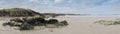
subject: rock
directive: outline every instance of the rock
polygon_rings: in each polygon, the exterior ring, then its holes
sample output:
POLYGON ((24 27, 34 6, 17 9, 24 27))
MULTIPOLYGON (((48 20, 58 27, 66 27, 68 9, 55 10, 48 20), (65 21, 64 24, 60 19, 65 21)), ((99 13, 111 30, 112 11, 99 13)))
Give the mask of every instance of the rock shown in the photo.
POLYGON ((18 22, 23 23, 24 20, 22 20, 17 18, 15 19, 11 19, 10 21, 18 22))
POLYGON ((59 21, 61 22, 54 24, 57 26, 65 26, 69 25, 67 21, 63 20, 65 21, 59 21))
POLYGON ((62 23, 64 25, 68 25, 68 22, 64 20, 64 21, 59 22, 62 23))
POLYGON ((36 25, 44 23, 45 25, 45 21, 46 22, 44 18, 39 18, 41 17, 37 18, 31 18, 26 20, 25 22, 26 22, 32 25, 36 25))
POLYGON ((58 20, 56 19, 51 19, 49 20, 48 20, 47 24, 53 24, 58 23, 58 20))
POLYGON ((22 24, 20 23, 9 22, 7 23, 3 23, 3 26, 5 26, 9 25, 10 27, 17 26, 18 27, 22 24))
POLYGON ((6 23, 1 24, 4 26, 6 26, 12 24, 9 22, 6 23))
POLYGON ((13 26, 21 28, 19 29, 21 30, 30 30, 34 29, 34 26, 45 26, 47 28, 58 28, 60 26, 67 26, 68 25, 67 21, 63 21, 59 22, 57 19, 53 19, 45 20, 44 18, 38 17, 35 17, 31 18, 24 18, 20 19, 16 18, 17 19, 11 19, 11 21, 6 23, 3 23, 3 26, 9 25, 9 26, 13 27, 13 26))
POLYGON ((27 23, 23 23, 20 27, 20 30, 29 30, 34 29, 34 26, 31 25, 27 23))
POLYGON ((40 17, 38 17, 34 19, 36 21, 34 22, 46 23, 45 19, 40 17))

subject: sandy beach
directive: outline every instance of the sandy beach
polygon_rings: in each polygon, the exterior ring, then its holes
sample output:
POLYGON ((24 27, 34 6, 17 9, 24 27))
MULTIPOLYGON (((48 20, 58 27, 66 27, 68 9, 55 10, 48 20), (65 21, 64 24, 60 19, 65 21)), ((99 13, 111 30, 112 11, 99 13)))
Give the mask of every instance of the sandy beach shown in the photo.
POLYGON ((56 19, 61 20, 67 20, 69 25, 65 27, 59 28, 38 28, 34 30, 30 30, 24 31, 15 30, 14 28, 8 27, 4 27, 3 28, 2 23, 8 21, 8 18, 5 18, 1 17, 0 20, 1 24, 0 22, 0 34, 120 34, 120 30, 118 29, 120 29, 120 25, 113 25, 107 26, 99 24, 94 23, 94 22, 102 19, 107 20, 109 20, 120 19, 120 16, 59 16, 61 17, 57 17, 56 19))

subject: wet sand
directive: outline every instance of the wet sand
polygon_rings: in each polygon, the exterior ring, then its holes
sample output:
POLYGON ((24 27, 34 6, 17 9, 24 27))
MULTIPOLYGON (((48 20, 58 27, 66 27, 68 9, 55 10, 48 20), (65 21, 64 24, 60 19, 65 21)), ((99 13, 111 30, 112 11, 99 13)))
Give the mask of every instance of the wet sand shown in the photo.
POLYGON ((62 21, 63 20, 67 20, 69 25, 67 27, 57 28, 43 28, 45 27, 41 28, 37 27, 35 30, 21 31, 13 29, 15 28, 8 27, 4 27, 3 28, 2 23, 6 21, 6 19, 9 19, 7 18, 0 18, 0 23, 1 21, 0 26, 0 34, 120 34, 120 25, 113 25, 107 26, 99 24, 94 23, 94 22, 102 19, 109 20, 113 20, 119 18, 120 20, 120 16, 63 16, 55 18, 58 19, 62 21))

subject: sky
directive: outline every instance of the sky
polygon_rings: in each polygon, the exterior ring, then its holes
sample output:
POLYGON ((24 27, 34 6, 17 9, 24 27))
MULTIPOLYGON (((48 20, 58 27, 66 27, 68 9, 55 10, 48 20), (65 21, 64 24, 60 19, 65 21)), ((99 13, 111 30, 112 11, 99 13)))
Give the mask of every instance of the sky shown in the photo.
POLYGON ((7 8, 28 8, 41 13, 45 12, 46 13, 70 13, 85 14, 120 14, 120 0, 0 0, 0 9, 7 8))

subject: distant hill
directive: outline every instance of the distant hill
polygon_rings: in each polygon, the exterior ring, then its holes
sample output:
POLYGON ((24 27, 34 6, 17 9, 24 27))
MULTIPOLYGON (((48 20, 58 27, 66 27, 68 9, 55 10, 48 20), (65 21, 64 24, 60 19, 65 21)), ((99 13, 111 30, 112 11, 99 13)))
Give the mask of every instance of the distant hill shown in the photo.
POLYGON ((13 17, 22 17, 27 16, 31 16, 42 15, 39 13, 29 9, 19 8, 10 8, 8 9, 4 9, 0 10, 0 16, 4 16, 13 17))
POLYGON ((8 9, 1 9, 0 12, 0 17, 27 17, 31 16, 31 17, 35 16, 39 16, 44 18, 49 17, 64 16, 69 15, 81 15, 79 14, 63 14, 51 13, 42 13, 36 12, 30 9, 20 8, 10 8, 8 9))
POLYGON ((46 17, 53 17, 54 18, 58 16, 63 16, 72 15, 76 15, 76 16, 81 14, 71 14, 65 13, 67 14, 59 13, 40 13, 46 17))

